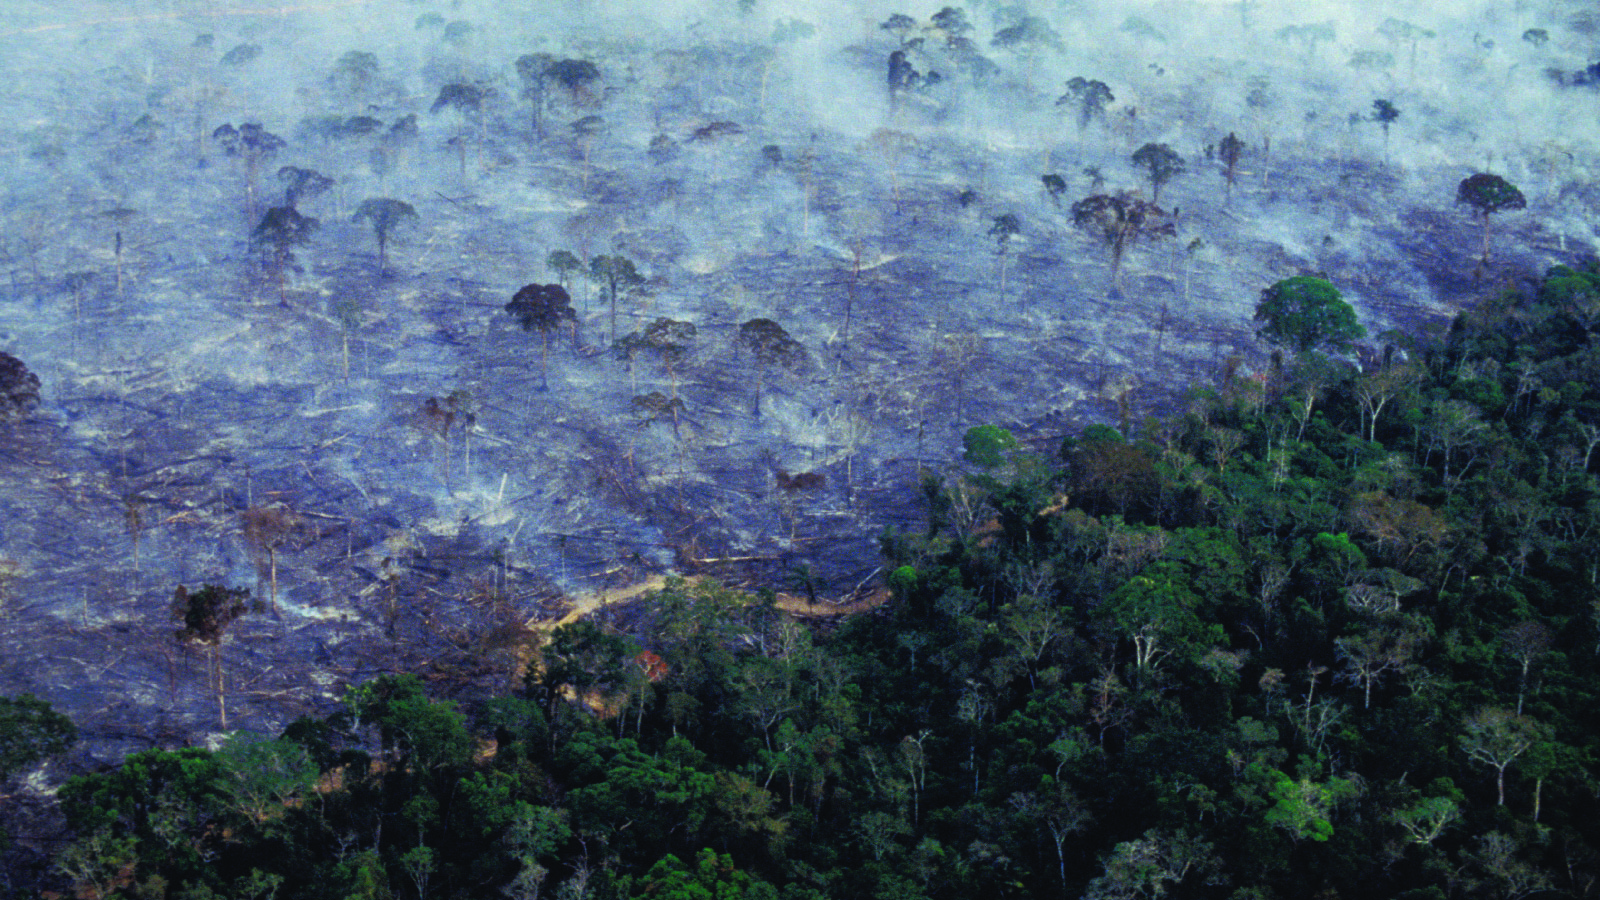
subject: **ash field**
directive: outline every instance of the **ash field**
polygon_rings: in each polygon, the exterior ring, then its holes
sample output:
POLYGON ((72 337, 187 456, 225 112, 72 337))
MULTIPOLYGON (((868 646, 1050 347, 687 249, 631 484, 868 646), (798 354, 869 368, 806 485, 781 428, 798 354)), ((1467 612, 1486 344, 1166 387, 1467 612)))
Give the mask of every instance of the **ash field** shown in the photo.
POLYGON ((0 429, 0 693, 34 692, 73 717, 87 737, 69 769, 236 728, 272 731, 379 671, 416 671, 461 694, 514 682, 539 625, 667 572, 699 573, 857 604, 876 586, 878 535, 923 524, 922 479, 959 470, 964 431, 993 422, 1044 451, 1091 422, 1129 425, 1174 407, 1185 387, 1266 365, 1251 315, 1263 287, 1296 274, 1322 274, 1345 294, 1371 335, 1441 328, 1458 310, 1555 265, 1595 253, 1598 16, 1588 4, 983 3, 957 11, 868 4, 519 2, 337 2, 270 7, 241 1, 17 2, 1 13, 0 350, 22 359, 43 384, 37 408, 0 429), (1155 188, 1129 157, 1147 143, 1171 147, 1186 169, 1158 188, 1173 233, 1134 242, 1115 276, 1106 242, 1074 224, 1075 200, 1155 188), (235 622, 216 655, 174 639, 177 585, 248 587, 267 607, 235 622), (1493 171, 1520 186, 1528 208, 1494 216, 1490 262, 1480 261, 1481 222, 1454 200, 1460 180, 1493 171), (577 319, 547 334, 522 329, 504 306, 526 284, 567 286, 577 319), (263 217, 289 207, 320 224, 274 241, 263 217), (587 274, 597 258, 626 259, 639 277, 615 286, 587 274), (1068 84, 1101 81, 1113 98, 1089 109, 1068 84), (757 345, 746 324, 776 322, 789 343, 757 345), (1231 181, 1218 147, 1230 133, 1244 144, 1231 181), (406 211, 375 227, 373 199, 396 200, 406 211), (566 250, 583 269, 551 265, 566 250), (1401 115, 1379 122, 1378 99, 1401 115))

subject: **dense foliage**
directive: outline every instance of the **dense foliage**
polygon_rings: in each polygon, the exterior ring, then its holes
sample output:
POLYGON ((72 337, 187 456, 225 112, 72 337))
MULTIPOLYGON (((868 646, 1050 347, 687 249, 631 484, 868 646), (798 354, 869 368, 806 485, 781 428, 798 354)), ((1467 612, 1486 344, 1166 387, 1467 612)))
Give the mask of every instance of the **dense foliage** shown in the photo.
POLYGON ((1600 487, 1594 450, 1600 445, 1600 268, 1554 270, 1531 294, 1507 294, 1411 347, 1392 346, 1365 369, 1307 351, 1270 372, 1192 391, 1184 413, 1125 434, 1100 425, 1064 442, 1059 462, 1037 457, 994 427, 969 433, 972 473, 929 479, 927 530, 884 535, 890 599, 830 632, 792 622, 771 601, 700 583, 674 582, 648 602, 638 638, 585 621, 556 628, 521 692, 464 710, 430 698, 417 678, 389 675, 353 688, 338 715, 298 722, 277 740, 239 738, 218 750, 150 751, 68 785, 60 796, 79 838, 60 864, 84 897, 434 898, 439 897, 1161 897, 1525 897, 1545 887, 1587 896, 1600 873, 1593 761, 1600 725, 1590 713, 1600 688, 1600 487))

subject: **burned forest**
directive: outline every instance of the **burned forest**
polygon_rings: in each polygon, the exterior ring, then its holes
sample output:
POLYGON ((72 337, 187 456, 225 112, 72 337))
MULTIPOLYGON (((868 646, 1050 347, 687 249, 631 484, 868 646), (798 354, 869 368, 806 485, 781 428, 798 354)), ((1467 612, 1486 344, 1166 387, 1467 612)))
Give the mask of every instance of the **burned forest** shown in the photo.
POLYGON ((1086 0, 929 6, 734 0, 666 2, 19 0, 0 8, 0 197, 0 805, 1 889, 84 897, 424 897, 863 896, 1323 897, 1595 895, 1600 863, 1580 822, 1600 736, 1564 721, 1600 643, 1596 547, 1600 202, 1600 13, 1579 1, 1416 3, 1086 0), (159 814, 107 801, 135 768, 162 785, 213 784, 159 814), (1405 730, 1456 755, 1400 772, 1369 761, 1405 730), (1362 810, 1390 836, 1340 850, 1387 874, 1350 881, 1331 854, 1362 810), (231 855, 235 836, 308 849, 300 875, 231 855), (638 770, 659 792, 596 797, 609 772, 638 770), (1181 763, 1180 719, 1212 769, 1181 763), (494 860, 449 842, 481 826, 494 860), (327 832, 296 831, 316 799, 327 832), (1450 680, 1496 686, 1442 700, 1450 680))

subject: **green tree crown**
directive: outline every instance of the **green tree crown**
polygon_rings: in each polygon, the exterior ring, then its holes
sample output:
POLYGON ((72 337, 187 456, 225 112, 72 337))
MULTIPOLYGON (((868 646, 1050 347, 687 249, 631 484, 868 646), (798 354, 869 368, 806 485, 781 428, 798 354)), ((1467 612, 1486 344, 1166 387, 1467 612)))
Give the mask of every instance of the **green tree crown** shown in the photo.
POLYGON ((1355 312, 1334 286, 1325 279, 1308 276, 1297 276, 1278 282, 1264 290, 1256 309, 1255 320, 1263 324, 1257 334, 1269 341, 1302 353, 1320 348, 1349 353, 1355 341, 1366 336, 1366 329, 1357 321, 1355 312))

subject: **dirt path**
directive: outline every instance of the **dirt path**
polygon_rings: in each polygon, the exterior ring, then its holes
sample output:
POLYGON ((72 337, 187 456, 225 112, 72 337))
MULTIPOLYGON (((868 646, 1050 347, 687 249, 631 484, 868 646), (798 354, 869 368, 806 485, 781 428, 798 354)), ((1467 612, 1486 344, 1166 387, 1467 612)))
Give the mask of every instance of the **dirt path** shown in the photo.
MULTIPOLYGON (((669 576, 659 575, 622 588, 577 595, 571 609, 564 615, 551 619, 530 619, 524 624, 530 631, 547 633, 555 628, 577 621, 605 607, 627 604, 664 587, 669 576)), ((882 605, 891 598, 887 588, 879 587, 868 591, 857 590, 836 601, 820 598, 816 603, 798 595, 780 592, 776 594, 776 604, 779 609, 795 617, 815 619, 837 618, 872 610, 882 605)))

